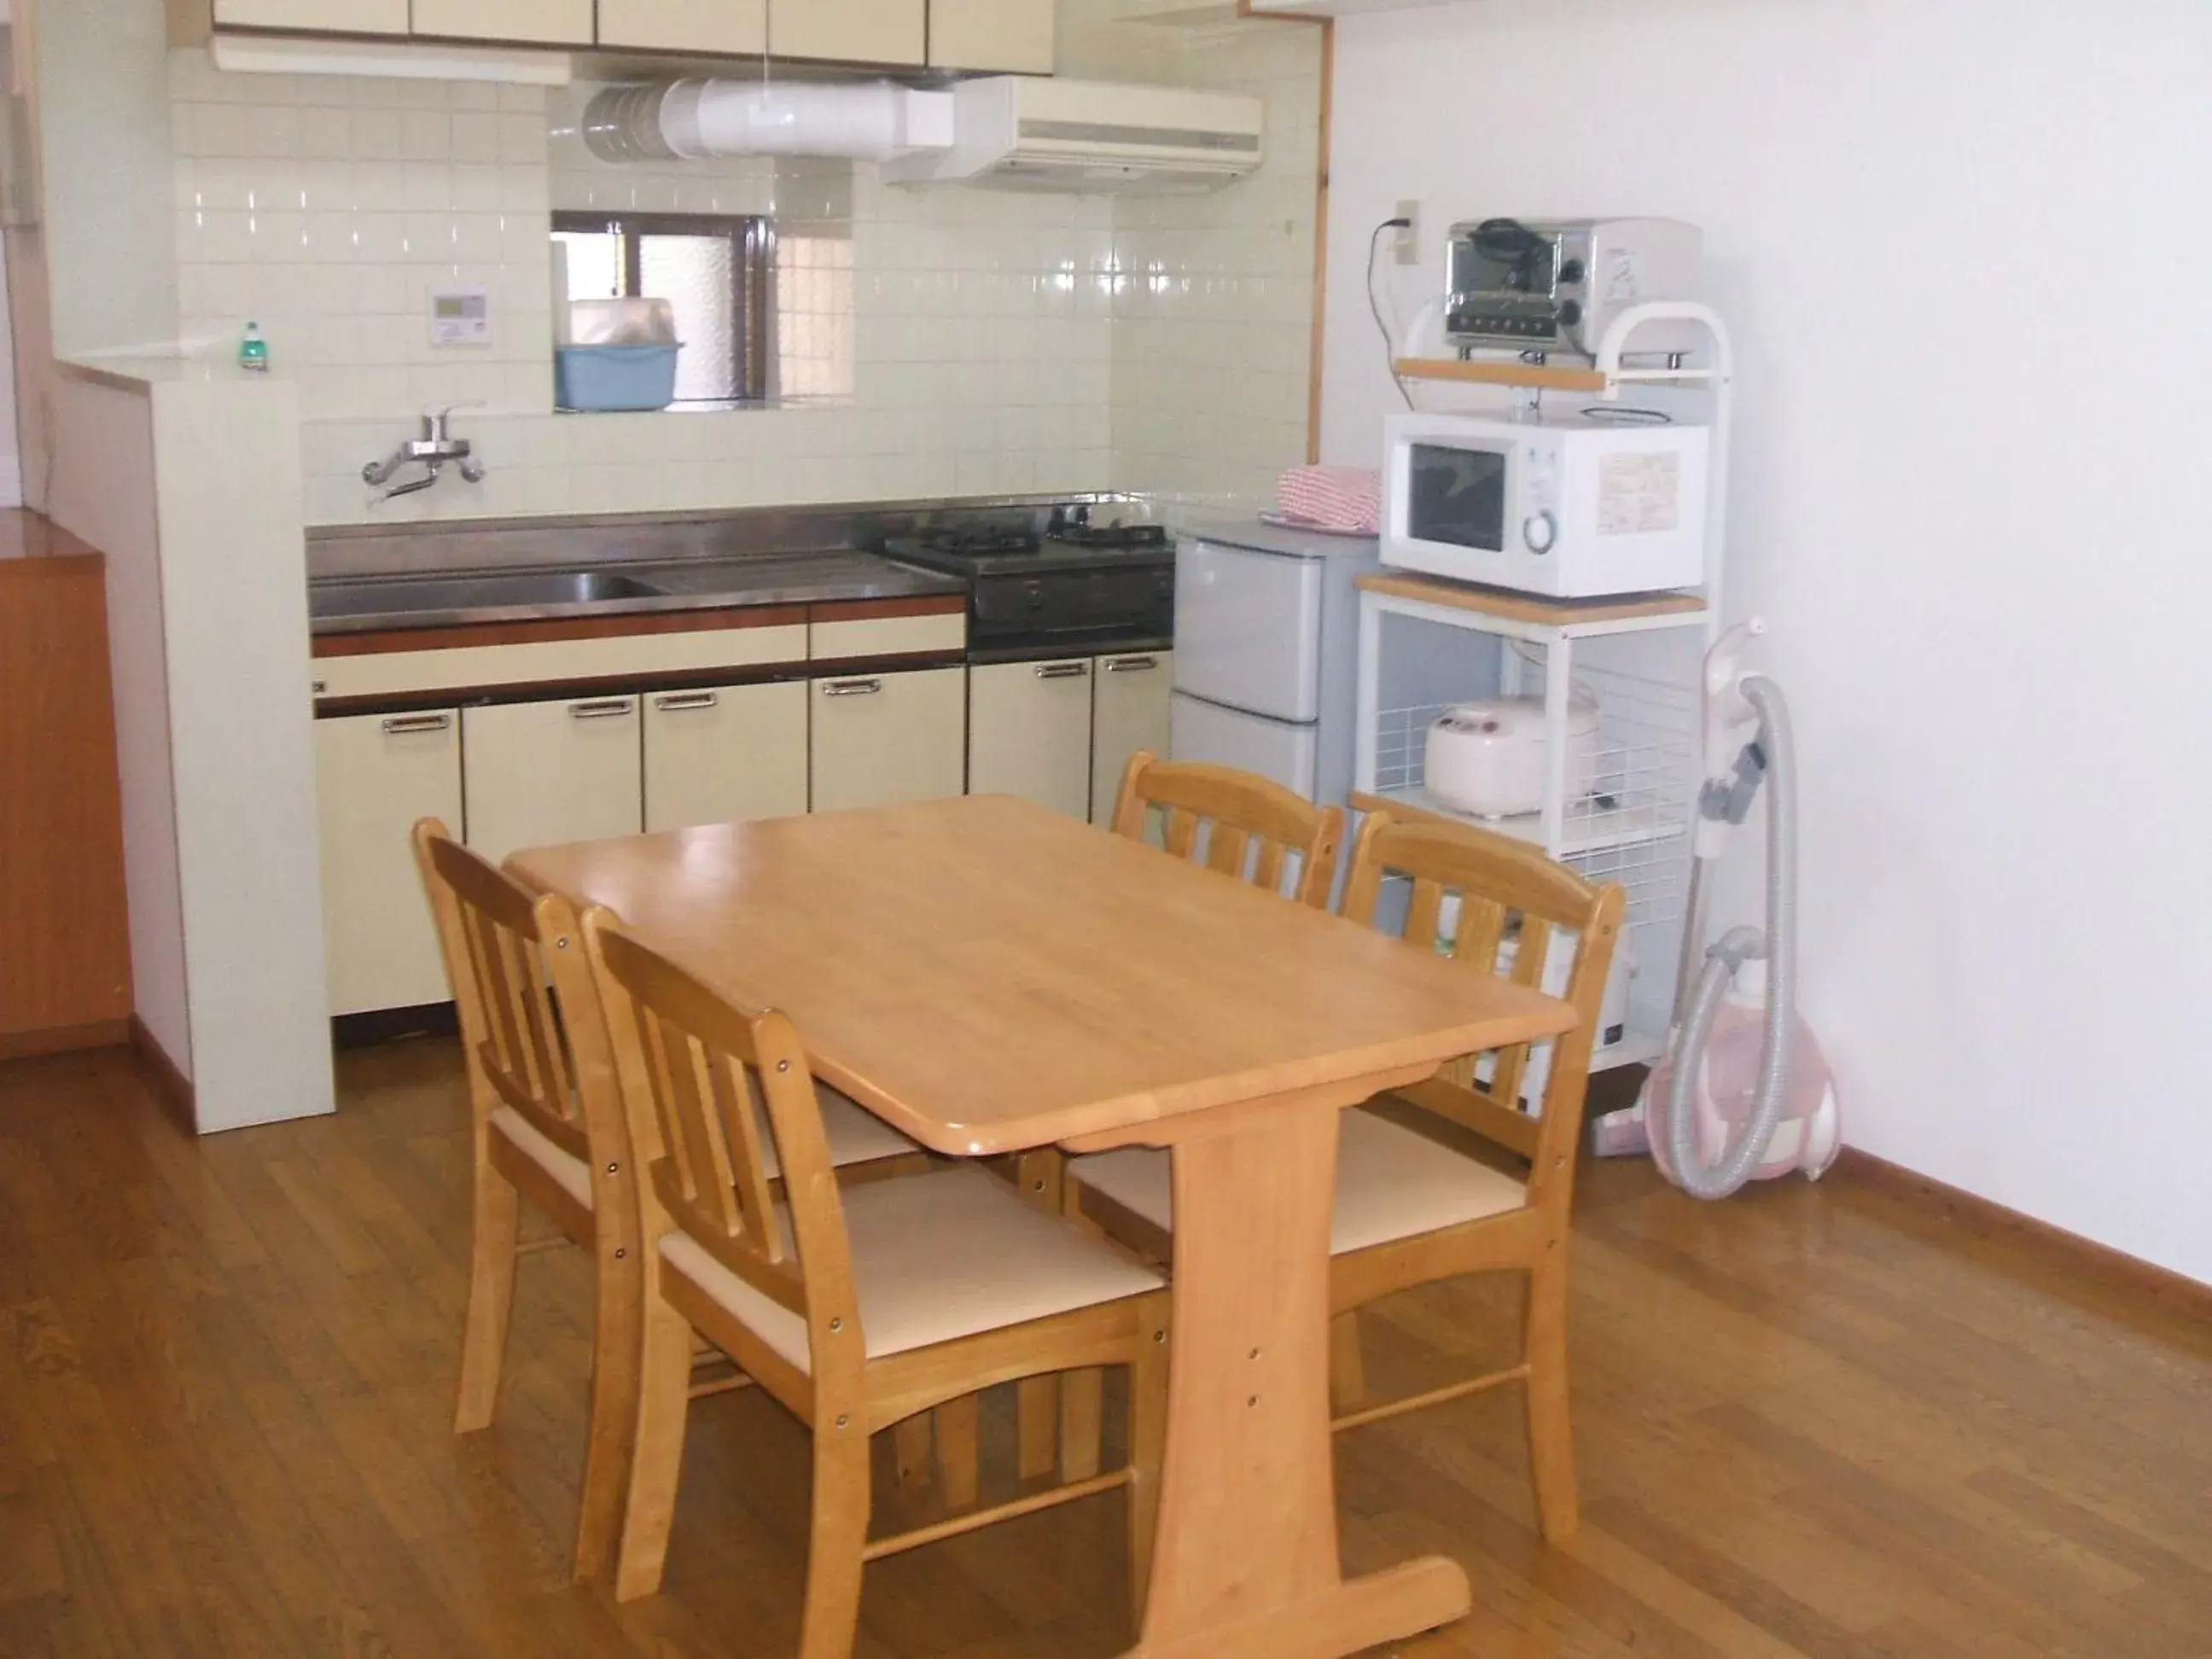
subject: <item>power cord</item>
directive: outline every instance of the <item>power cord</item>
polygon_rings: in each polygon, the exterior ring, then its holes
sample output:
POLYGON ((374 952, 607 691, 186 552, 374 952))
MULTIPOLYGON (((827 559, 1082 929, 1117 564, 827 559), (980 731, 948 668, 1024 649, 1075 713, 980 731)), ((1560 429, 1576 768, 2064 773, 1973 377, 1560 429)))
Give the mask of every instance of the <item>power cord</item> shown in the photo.
POLYGON ((1371 234, 1366 268, 1366 295, 1370 313, 1382 342, 1386 366, 1408 410, 1415 407, 1407 386, 1396 369, 1396 345, 1384 317, 1376 289, 1376 269, 1382 238, 1386 231, 1410 228, 1410 220, 1401 216, 1380 221, 1371 234))

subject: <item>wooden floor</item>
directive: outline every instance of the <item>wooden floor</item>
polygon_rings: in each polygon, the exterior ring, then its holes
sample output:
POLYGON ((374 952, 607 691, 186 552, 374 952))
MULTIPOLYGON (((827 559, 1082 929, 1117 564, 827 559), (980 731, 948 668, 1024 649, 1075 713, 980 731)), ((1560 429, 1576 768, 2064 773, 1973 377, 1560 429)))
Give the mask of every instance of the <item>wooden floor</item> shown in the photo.
MULTIPOLYGON (((189 1141, 173 1129, 118 1054, 0 1066, 0 1655, 784 1656, 795 1647, 806 1461, 800 1431, 766 1399, 739 1394, 700 1402, 665 1595, 620 1610, 563 1576, 581 1427, 588 1282, 574 1250, 526 1261, 501 1420, 465 1440, 448 1431, 466 1222, 457 1054, 432 1040, 345 1056, 339 1117, 189 1141)), ((1586 1525, 1571 1548, 1547 1550, 1534 1535, 1513 1397, 1492 1395, 1358 1431, 1339 1443, 1345 1555, 1355 1569, 1440 1551, 1467 1565, 1478 1606, 1469 1621, 1396 1650, 1405 1655, 2212 1656, 2212 1331, 1963 1234, 1863 1188, 1778 1183, 1705 1208, 1658 1186, 1641 1164, 1591 1170, 1578 1213, 1573 1364, 1586 1525)), ((1109 1659, 1126 1644, 1119 1493, 884 1562, 869 1571, 860 1652, 872 1659, 1109 1659)), ((1381 1387, 1410 1387, 1510 1340, 1513 1301, 1502 1285, 1445 1289, 1390 1304, 1370 1322, 1370 1369, 1381 1387)), ((988 1455, 1002 1476, 1011 1428, 994 1413, 988 1455)))

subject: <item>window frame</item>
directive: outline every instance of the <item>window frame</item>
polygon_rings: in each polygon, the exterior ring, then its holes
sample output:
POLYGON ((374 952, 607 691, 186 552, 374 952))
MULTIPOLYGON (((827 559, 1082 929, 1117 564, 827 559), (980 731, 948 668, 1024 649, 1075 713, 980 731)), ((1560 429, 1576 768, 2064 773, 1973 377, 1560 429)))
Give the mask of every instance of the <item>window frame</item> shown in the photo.
POLYGON ((549 234, 613 235, 618 239, 623 297, 641 297, 643 239, 649 236, 718 237, 731 242, 735 322, 730 382, 738 391, 734 398, 684 398, 668 406, 675 410, 770 404, 775 399, 777 358, 775 323, 775 234, 772 220, 764 216, 561 210, 551 214, 549 234))

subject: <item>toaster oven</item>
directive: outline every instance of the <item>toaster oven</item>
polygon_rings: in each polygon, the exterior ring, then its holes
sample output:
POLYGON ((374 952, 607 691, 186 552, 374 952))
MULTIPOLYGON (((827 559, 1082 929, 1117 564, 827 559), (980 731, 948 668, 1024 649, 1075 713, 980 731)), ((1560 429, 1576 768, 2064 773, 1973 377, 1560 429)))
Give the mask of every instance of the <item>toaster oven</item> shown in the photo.
MULTIPOLYGON (((1593 359, 1606 330, 1620 310, 1642 301, 1695 298, 1702 258, 1702 232, 1695 226, 1663 218, 1528 222, 1498 218, 1453 225, 1449 233, 1444 334, 1454 349, 1566 349, 1593 359)), ((1690 350, 1698 343, 1694 326, 1656 323, 1637 335, 1638 350, 1690 350)))

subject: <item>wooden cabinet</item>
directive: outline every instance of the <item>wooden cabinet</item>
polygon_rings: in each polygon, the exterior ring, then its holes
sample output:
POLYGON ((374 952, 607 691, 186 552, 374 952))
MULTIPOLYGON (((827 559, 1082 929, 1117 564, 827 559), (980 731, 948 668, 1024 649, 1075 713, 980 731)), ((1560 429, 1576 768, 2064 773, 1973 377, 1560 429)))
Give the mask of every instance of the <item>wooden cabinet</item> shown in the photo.
POLYGON ((365 34, 404 36, 410 31, 410 0, 213 0, 213 22, 217 26, 365 34))
POLYGON ((959 795, 964 787, 965 668, 953 667, 820 679, 811 682, 811 808, 828 811, 959 795))
POLYGON ((804 680, 647 695, 643 723, 644 828, 649 832, 707 823, 805 813, 809 801, 809 687, 804 680))
POLYGON ((928 60, 933 67, 1050 75, 1054 68, 1055 13, 1054 0, 930 0, 928 60))
MULTIPOLYGON (((0 556, 0 1056, 97 1046, 122 1040, 133 1006, 114 714, 102 560, 90 553, 0 556)), ((50 532, 27 514, 0 514, 0 536, 9 541, 50 532)))
POLYGON ((768 40, 768 0, 598 0, 598 41, 605 46, 750 56, 765 52, 768 40))
POLYGON ((1169 651, 1122 654, 1097 658, 1091 751, 1091 819, 1096 824, 1111 822, 1121 773, 1131 754, 1142 748, 1164 757, 1169 753, 1173 656, 1169 651))
POLYGON ((1092 659, 983 665, 969 670, 969 793, 1017 794, 1080 819, 1089 815, 1092 786, 1092 659))
POLYGON ((594 10, 592 0, 412 0, 411 33, 418 36, 507 42, 589 46, 594 40, 594 10))
POLYGON ((520 848, 637 833, 641 826, 640 697, 625 696, 473 707, 463 713, 466 841, 476 851, 496 863, 520 848))
POLYGON ((316 724, 321 860, 330 1012, 334 1015, 437 1003, 451 994, 408 833, 418 818, 435 816, 458 834, 464 819, 460 717, 453 709, 322 720, 316 724))
POLYGON ((769 49, 775 58, 826 59, 855 63, 919 66, 925 63, 927 31, 927 0, 769 0, 769 49))

